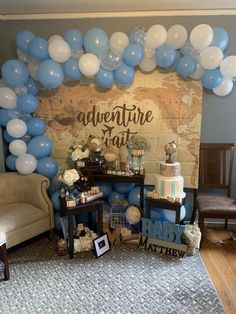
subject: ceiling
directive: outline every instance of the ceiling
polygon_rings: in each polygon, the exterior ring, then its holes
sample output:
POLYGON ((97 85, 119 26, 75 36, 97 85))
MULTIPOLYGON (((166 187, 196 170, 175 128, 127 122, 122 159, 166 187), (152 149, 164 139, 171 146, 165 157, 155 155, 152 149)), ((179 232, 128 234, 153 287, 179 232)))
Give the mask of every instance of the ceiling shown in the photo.
POLYGON ((68 17, 68 18, 81 17, 118 16, 137 15, 141 16, 154 15, 176 15, 213 14, 217 15, 221 14, 236 14, 236 0, 198 0, 144 0, 121 0, 117 1, 111 0, 33 0, 0 0, 0 16, 2 20, 16 19, 35 19, 68 17))

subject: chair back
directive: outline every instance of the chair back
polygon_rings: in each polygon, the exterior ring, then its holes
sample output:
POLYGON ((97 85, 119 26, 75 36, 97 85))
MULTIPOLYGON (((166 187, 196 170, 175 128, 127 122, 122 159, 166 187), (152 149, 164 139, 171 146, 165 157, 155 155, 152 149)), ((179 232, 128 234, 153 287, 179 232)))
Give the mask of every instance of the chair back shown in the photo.
POLYGON ((230 143, 200 143, 200 152, 199 175, 199 189, 222 189, 227 191, 227 196, 230 196, 231 185, 231 181, 233 168, 234 148, 234 144, 230 143))

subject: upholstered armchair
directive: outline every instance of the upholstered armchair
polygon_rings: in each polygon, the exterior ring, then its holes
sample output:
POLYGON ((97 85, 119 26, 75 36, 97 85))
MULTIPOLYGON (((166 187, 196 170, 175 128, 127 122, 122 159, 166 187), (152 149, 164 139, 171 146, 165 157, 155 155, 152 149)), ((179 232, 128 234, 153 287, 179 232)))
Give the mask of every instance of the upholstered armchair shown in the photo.
POLYGON ((52 231, 54 227, 53 207, 50 199, 47 193, 47 189, 49 185, 49 180, 44 176, 34 173, 27 175, 23 175, 16 172, 7 172, 3 173, 0 173, 0 231, 6 233, 6 239, 7 249, 31 238, 47 231, 52 231))

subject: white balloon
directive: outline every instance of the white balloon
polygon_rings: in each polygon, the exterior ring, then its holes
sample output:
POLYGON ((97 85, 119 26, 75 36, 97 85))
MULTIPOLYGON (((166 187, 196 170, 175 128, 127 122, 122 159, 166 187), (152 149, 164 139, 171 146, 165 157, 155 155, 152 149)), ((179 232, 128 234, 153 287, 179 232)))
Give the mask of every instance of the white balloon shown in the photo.
POLYGON ((236 56, 228 56, 230 57, 226 57, 222 62, 220 66, 220 70, 223 76, 225 77, 232 78, 236 77, 236 56))
POLYGON ((137 207, 133 205, 132 205, 128 207, 126 211, 126 219, 128 222, 128 223, 133 225, 134 224, 138 224, 140 222, 141 218, 141 213, 138 207, 137 207))
POLYGON ((12 109, 17 107, 17 96, 15 92, 11 89, 7 87, 0 87, 0 107, 7 109, 12 109))
POLYGON ((144 51, 144 56, 147 58, 151 58, 155 56, 155 49, 146 48, 145 46, 144 51))
POLYGON ((39 66, 40 63, 37 61, 31 58, 29 59, 28 68, 29 74, 31 78, 37 81, 39 80, 38 76, 39 66))
POLYGON ((69 45, 64 39, 59 39, 58 38, 51 40, 51 42, 49 43, 48 50, 49 56, 55 61, 61 63, 65 62, 70 58, 71 54, 71 49, 69 45))
POLYGON ((15 138, 19 138, 25 135, 27 131, 27 126, 25 122, 23 120, 16 118, 17 119, 13 119, 9 120, 6 126, 6 129, 9 135, 15 138))
POLYGON ((215 88, 213 88, 213 92, 218 96, 225 96, 227 95, 232 91, 233 87, 233 82, 231 78, 224 78, 219 86, 215 88))
POLYGON ((222 51, 220 48, 214 47, 207 47, 201 52, 200 57, 200 63, 202 66, 204 68, 208 70, 217 69, 215 68, 219 67, 222 61, 224 56, 222 51))
POLYGON ((21 154, 16 160, 15 166, 16 166, 17 171, 23 174, 28 174, 33 173, 37 166, 37 161, 36 159, 33 155, 29 154, 21 154))
POLYGON ((27 145, 23 140, 17 139, 18 140, 13 140, 9 145, 9 150, 11 153, 12 154, 16 156, 19 156, 26 153, 27 151, 27 145))
POLYGON ((125 33, 121 32, 116 32, 115 34, 114 32, 110 38, 110 47, 112 51, 121 55, 125 49, 129 44, 129 39, 127 35, 125 33))
POLYGON ((149 28, 146 34, 146 38, 145 45, 146 48, 155 49, 159 47, 165 43, 167 39, 167 33, 165 27, 161 25, 157 24, 158 25, 154 25, 149 28))
POLYGON ((191 75, 189 76, 193 79, 196 80, 200 80, 204 72, 204 68, 198 63, 197 63, 195 72, 191 75))
POLYGON ((195 27, 194 27, 190 34, 190 41, 193 47, 199 51, 200 51, 209 46, 211 43, 213 39, 213 30, 209 25, 205 24, 201 24, 195 27))
POLYGON ((54 39, 57 39, 64 40, 64 38, 62 36, 58 35, 52 35, 48 40, 49 45, 54 39))
POLYGON ((82 73, 86 76, 88 77, 92 77, 96 75, 100 68, 100 61, 97 56, 91 53, 85 53, 84 56, 83 54, 79 60, 79 68, 81 72, 82 73))
POLYGON ((29 55, 28 55, 22 51, 18 48, 17 49, 17 55, 18 59, 25 63, 28 63, 29 57, 29 55))
POLYGON ((155 58, 156 57, 147 58, 149 57, 144 56, 140 64, 139 63, 139 68, 144 72, 149 73, 147 72, 151 72, 156 68, 157 64, 155 58))
POLYGON ((188 35, 186 30, 184 26, 176 24, 170 27, 167 32, 167 39, 166 44, 167 44, 176 49, 178 49, 180 48, 186 43, 188 35))

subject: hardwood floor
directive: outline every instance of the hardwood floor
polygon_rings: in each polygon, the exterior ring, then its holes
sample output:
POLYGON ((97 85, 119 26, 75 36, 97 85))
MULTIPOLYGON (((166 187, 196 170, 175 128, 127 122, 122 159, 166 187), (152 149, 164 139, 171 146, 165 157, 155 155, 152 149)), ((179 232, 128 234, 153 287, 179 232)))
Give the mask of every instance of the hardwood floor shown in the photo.
POLYGON ((223 306, 226 314, 236 314, 236 240, 229 239, 230 237, 230 233, 218 227, 207 227, 206 232, 204 233, 200 251, 201 256, 204 262, 210 277, 217 292, 223 306))

